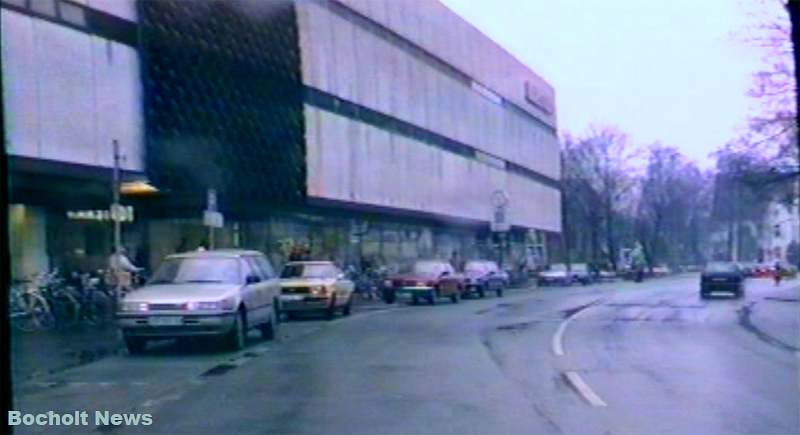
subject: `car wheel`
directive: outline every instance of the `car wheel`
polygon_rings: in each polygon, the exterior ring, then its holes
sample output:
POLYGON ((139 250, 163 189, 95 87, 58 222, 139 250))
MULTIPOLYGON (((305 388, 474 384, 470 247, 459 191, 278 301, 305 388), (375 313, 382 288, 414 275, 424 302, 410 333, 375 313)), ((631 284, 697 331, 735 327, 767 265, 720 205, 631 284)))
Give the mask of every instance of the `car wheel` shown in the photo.
POLYGON ((383 291, 383 297, 384 301, 388 304, 394 304, 396 300, 396 296, 394 291, 389 289, 387 289, 383 291))
POLYGON ((280 321, 280 317, 279 311, 276 304, 270 316, 269 321, 259 326, 262 338, 266 340, 274 340, 278 335, 279 325, 280 321))
POLYGON ((325 313, 325 319, 329 321, 334 319, 335 315, 336 307, 336 301, 335 297, 333 297, 329 306, 326 310, 325 313))
POLYGON ((244 310, 241 308, 235 318, 235 321, 232 329, 226 338, 227 343, 226 344, 229 349, 234 351, 244 349, 246 342, 246 315, 244 310))
POLYGON ((460 302, 461 296, 460 290, 458 289, 456 289, 456 291, 450 295, 451 302, 455 304, 460 302))
POLYGON ((427 299, 430 305, 435 305, 436 303, 436 292, 435 290, 431 290, 428 292, 427 299))
POLYGON ((124 336, 124 342, 129 354, 131 355, 135 355, 143 353, 146 347, 147 341, 140 337, 136 337, 124 336))
POLYGON ((479 298, 484 298, 485 296, 486 291, 485 290, 485 286, 483 285, 478 285, 477 288, 477 290, 479 298))
POLYGON ((352 299, 352 295, 348 300, 347 302, 342 309, 342 315, 345 316, 349 316, 351 313, 352 299))

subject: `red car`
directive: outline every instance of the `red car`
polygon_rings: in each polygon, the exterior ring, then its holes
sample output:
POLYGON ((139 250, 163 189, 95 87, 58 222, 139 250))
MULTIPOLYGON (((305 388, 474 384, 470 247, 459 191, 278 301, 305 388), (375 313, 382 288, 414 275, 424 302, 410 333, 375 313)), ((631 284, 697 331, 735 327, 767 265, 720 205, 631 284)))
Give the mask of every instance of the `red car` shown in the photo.
POLYGON ((756 278, 769 278, 773 277, 774 273, 774 269, 772 265, 764 263, 762 263, 755 265, 752 270, 752 276, 756 278))
POLYGON ((466 282, 464 276, 456 272, 450 263, 442 260, 421 260, 416 262, 403 273, 391 277, 384 282, 384 300, 388 303, 393 303, 400 297, 410 297, 413 304, 417 304, 422 298, 432 305, 435 304, 437 299, 447 297, 454 303, 458 303, 466 289, 466 282))

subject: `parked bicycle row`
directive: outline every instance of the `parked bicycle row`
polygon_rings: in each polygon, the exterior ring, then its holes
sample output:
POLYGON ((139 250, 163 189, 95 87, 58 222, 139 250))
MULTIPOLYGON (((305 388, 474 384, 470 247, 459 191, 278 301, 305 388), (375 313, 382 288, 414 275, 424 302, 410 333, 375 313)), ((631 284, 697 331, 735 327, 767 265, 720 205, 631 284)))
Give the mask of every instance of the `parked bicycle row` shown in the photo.
MULTIPOLYGON (((117 287, 110 276, 110 272, 105 270, 83 273, 74 272, 64 275, 57 269, 14 281, 9 292, 9 314, 12 326, 19 331, 30 332, 58 328, 63 329, 85 324, 95 326, 107 325, 113 321, 117 296, 117 287)), ((125 289, 129 290, 143 283, 143 279, 135 275, 125 289)))

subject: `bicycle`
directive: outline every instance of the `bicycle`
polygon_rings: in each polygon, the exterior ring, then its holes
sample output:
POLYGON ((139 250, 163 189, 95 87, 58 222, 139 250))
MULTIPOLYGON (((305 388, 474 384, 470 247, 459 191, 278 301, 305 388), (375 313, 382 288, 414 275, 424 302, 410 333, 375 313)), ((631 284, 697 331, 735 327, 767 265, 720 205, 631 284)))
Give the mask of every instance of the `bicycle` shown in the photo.
POLYGON ((12 327, 23 332, 32 332, 38 330, 47 330, 55 327, 55 319, 50 304, 42 293, 41 289, 38 284, 39 280, 37 276, 36 278, 28 280, 18 280, 9 290, 9 315, 12 327))

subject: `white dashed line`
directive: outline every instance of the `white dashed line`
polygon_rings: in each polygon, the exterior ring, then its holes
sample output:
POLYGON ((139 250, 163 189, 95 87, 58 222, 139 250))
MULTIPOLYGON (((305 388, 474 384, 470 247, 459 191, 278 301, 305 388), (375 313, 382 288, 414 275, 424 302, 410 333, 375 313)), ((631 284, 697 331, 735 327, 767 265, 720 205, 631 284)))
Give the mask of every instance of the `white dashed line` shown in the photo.
POLYGON ((595 407, 606 407, 607 405, 588 385, 576 371, 568 371, 564 373, 567 380, 576 391, 591 405, 595 407))

